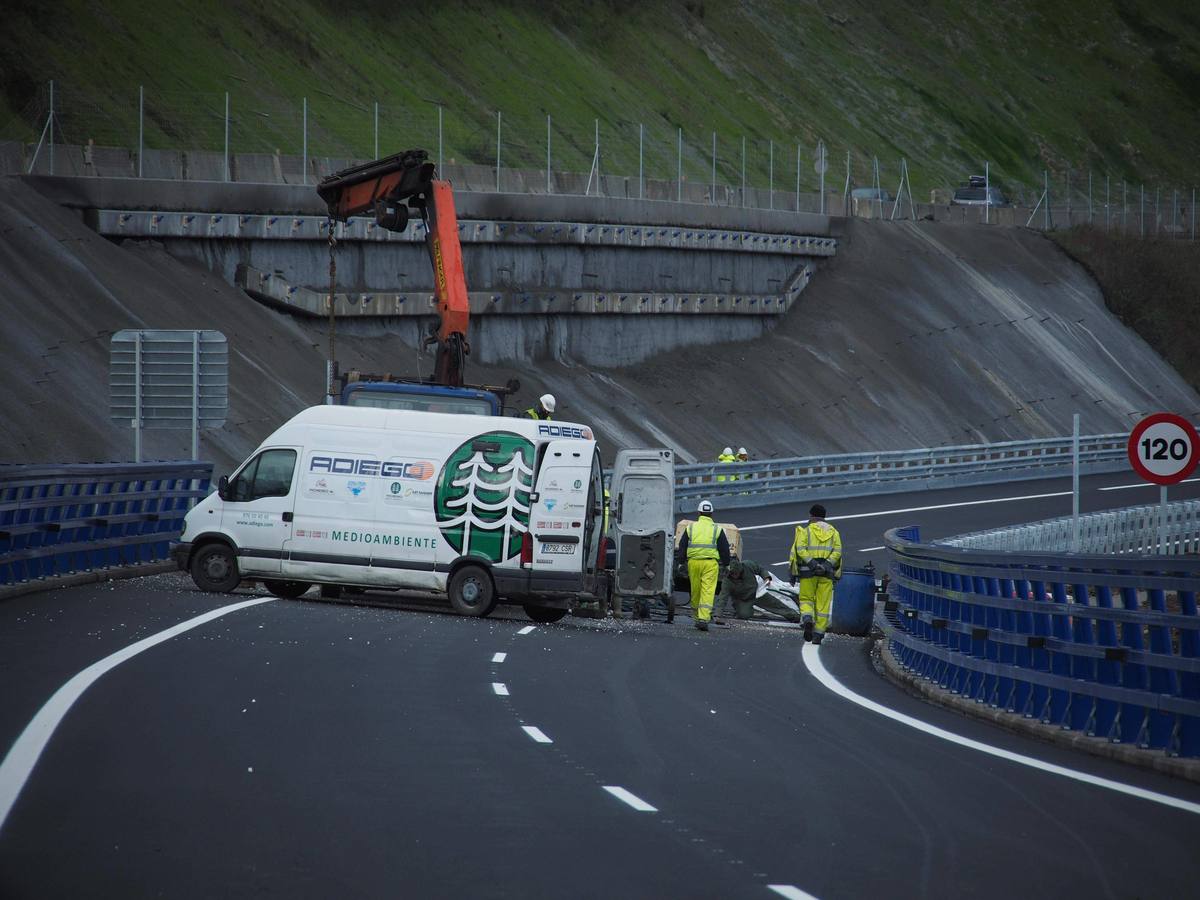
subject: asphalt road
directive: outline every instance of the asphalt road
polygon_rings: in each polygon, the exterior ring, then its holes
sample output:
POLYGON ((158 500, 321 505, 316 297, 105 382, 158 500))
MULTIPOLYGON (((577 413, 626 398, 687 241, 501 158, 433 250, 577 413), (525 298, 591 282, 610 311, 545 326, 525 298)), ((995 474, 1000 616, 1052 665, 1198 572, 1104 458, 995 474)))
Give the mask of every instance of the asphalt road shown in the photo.
MULTIPOLYGON (((1200 814, 964 748, 862 708, 816 680, 794 631, 742 623, 700 634, 686 623, 575 620, 533 628, 517 609, 478 621, 443 612, 273 600, 227 613, 133 655, 96 680, 63 715, 0 830, 0 897, 148 896, 621 897, 850 897, 1148 897, 1185 895, 1200 877, 1200 814)), ((172 575, 23 596, 0 603, 0 747, 9 748, 55 691, 96 661, 199 614, 257 595, 202 595, 182 576, 172 575)), ((861 639, 830 636, 819 650, 819 661, 849 690, 935 727, 1070 769, 1200 804, 1200 787, 1029 740, 914 699, 875 674, 861 639)), ((919 522, 930 536, 978 527, 1057 514, 1069 496, 839 521, 849 548, 873 546, 884 527, 919 522)), ((936 495, 829 504, 831 516, 935 505, 936 495)), ((1028 484, 957 492, 957 502, 1053 492, 1028 484)), ((766 559, 786 539, 787 527, 747 532, 751 551, 766 559)), ((1084 509, 1138 494, 1094 490, 1118 479, 1090 481, 1084 509)), ((738 517, 764 525, 796 516, 762 509, 738 517)))

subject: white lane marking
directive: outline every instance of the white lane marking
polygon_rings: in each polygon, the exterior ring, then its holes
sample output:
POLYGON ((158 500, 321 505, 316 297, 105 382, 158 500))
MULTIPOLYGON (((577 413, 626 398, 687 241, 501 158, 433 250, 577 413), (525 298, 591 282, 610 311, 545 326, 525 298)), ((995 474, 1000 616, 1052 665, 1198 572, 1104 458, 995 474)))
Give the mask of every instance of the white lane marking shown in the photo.
POLYGON ((808 893, 792 885, 774 884, 767 885, 768 889, 781 896, 793 900, 818 900, 815 896, 808 893))
POLYGON ((492 683, 492 687, 495 694, 499 696, 509 696, 509 691, 505 683, 492 683))
POLYGON ((529 625, 524 627, 517 632, 518 635, 527 635, 535 630, 535 626, 529 625))
POLYGON ((498 652, 493 655, 492 660, 493 663, 502 663, 505 661, 507 653, 503 652, 498 652))
POLYGON ((1124 794, 1200 815, 1200 804, 1084 773, 989 745, 945 730, 891 709, 857 694, 844 686, 826 669, 820 659, 818 646, 807 643, 803 648, 802 658, 809 670, 822 685, 842 697, 867 709, 938 738, 1012 762, 1124 794))
POLYGON ((522 728, 527 734, 531 738, 536 742, 549 744, 553 741, 538 728, 534 726, 522 726, 522 728))
MULTIPOLYGON (((830 522, 916 512, 1009 502, 1058 497, 1071 495, 1070 491, 1048 493, 957 502, 953 503, 885 510, 828 517, 830 522)), ((740 532, 770 528, 792 526, 807 522, 807 518, 793 521, 782 522, 751 526, 739 527, 740 532)))
POLYGON ((869 552, 873 551, 887 549, 882 545, 878 546, 874 546, 865 548, 860 548, 859 552, 869 552))
POLYGON ((627 804, 637 811, 650 812, 657 812, 657 809, 622 787, 616 786, 604 786, 604 790, 623 802, 627 804))
POLYGON ((272 601, 272 596, 244 601, 215 609, 136 642, 94 663, 71 678, 51 696, 22 732, 0 765, 0 830, 54 732, 72 706, 91 685, 110 670, 145 650, 222 616, 249 607, 272 601))
MULTIPOLYGON (((1158 486, 1144 481, 1140 483, 1123 485, 1111 486, 1099 488, 1100 491, 1112 491, 1139 488, 1152 488, 1158 486)), ((1200 481, 1200 478, 1191 478, 1178 482, 1178 484, 1186 484, 1200 481)))

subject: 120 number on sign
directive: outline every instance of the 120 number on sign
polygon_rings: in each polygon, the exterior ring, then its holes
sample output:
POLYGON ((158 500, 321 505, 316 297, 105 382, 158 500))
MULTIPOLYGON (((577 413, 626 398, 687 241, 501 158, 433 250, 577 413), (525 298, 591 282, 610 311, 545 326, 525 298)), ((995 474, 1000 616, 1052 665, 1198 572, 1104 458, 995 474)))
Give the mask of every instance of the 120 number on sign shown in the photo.
POLYGON ((1131 464, 1137 473, 1145 480, 1162 485, 1174 484, 1185 479, 1195 470, 1200 452, 1200 440, 1194 427, 1185 418, 1169 413, 1158 413, 1147 417, 1137 424, 1131 432, 1127 449, 1131 464))

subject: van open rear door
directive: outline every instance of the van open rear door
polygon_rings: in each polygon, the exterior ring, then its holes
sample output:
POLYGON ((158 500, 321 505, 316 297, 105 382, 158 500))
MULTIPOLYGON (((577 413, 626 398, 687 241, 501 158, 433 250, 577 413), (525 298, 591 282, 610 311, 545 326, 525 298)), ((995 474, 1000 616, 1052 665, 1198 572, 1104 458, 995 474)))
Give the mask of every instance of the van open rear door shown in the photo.
POLYGON ((592 442, 579 440, 558 440, 548 443, 542 453, 535 483, 536 500, 530 516, 530 534, 532 541, 532 559, 529 566, 531 589, 547 591, 560 583, 565 591, 590 590, 590 575, 594 572, 602 517, 602 505, 596 491, 602 492, 595 446, 592 442))
POLYGON ((656 448, 619 451, 614 466, 611 487, 613 516, 612 523, 616 554, 614 593, 622 597, 640 598, 670 597, 672 589, 674 508, 674 458, 671 449, 656 448))

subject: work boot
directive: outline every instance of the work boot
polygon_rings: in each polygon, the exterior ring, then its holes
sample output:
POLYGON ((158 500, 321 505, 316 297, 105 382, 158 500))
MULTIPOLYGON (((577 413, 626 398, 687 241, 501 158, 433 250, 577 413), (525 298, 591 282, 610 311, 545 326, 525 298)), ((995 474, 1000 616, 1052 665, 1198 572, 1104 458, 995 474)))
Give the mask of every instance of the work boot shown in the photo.
POLYGON ((695 627, 699 630, 704 631, 708 631, 708 622, 704 620, 695 620, 695 627))
POLYGON ((814 640, 813 623, 811 620, 806 619, 803 624, 803 633, 805 642, 809 642, 814 640))
POLYGON ((811 639, 813 644, 818 645, 820 644, 824 636, 822 632, 817 632, 813 634, 811 639))

